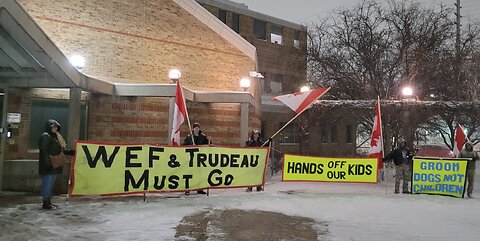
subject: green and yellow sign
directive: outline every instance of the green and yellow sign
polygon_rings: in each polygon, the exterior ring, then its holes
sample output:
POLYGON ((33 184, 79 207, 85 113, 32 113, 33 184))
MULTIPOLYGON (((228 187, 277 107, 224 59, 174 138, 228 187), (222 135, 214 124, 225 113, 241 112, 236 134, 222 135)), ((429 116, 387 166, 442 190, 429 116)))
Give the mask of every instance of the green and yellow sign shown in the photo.
POLYGON ((377 183, 377 158, 341 158, 321 157, 305 156, 285 154, 283 168, 283 181, 298 181, 337 182, 349 182, 372 183, 377 183))
POLYGON ((180 191, 211 188, 225 188, 263 185, 268 153, 268 148, 246 148, 199 146, 182 147, 142 145, 93 144, 79 141, 76 145, 75 157, 72 167, 72 180, 69 190, 69 195, 73 196, 88 195, 113 195, 154 192, 180 191))
POLYGON ((466 159, 440 159, 418 158, 414 158, 413 162, 412 179, 412 194, 428 194, 447 195, 457 197, 464 197, 465 188, 467 161, 466 159))

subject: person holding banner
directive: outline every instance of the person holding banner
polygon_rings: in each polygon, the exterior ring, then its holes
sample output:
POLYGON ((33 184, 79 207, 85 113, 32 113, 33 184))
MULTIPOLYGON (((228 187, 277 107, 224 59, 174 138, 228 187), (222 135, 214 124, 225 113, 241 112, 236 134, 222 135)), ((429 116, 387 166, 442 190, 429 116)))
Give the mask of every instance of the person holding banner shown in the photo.
MULTIPOLYGON (((196 122, 196 123, 193 124, 192 129, 193 127, 193 132, 188 135, 184 141, 183 145, 206 145, 211 144, 211 142, 210 138, 203 133, 201 129, 200 124, 196 122), (192 136, 193 133, 193 138, 192 136)), ((208 194, 203 190, 198 190, 197 193, 200 194, 208 194)), ((187 190, 184 194, 188 195, 191 193, 187 190)))
POLYGON ((466 142, 462 151, 461 152, 458 157, 461 158, 467 158, 469 159, 467 165, 467 176, 466 181, 468 182, 467 191, 467 197, 472 198, 472 194, 474 186, 474 180, 476 165, 476 161, 478 158, 478 153, 473 150, 473 143, 469 142, 466 142))
MULTIPOLYGON (((270 143, 271 139, 270 139, 265 143, 261 137, 260 136, 260 132, 257 130, 253 130, 251 133, 250 137, 246 142, 246 147, 259 147, 267 145, 270 143)), ((256 189, 257 191, 261 191, 263 190, 262 186, 257 186, 256 189)), ((250 192, 254 189, 252 187, 248 187, 245 191, 250 192)))
POLYGON ((39 141, 39 173, 42 177, 41 191, 43 204, 42 205, 42 209, 53 209, 57 207, 51 203, 51 198, 55 180, 57 174, 62 174, 62 166, 54 167, 52 165, 52 156, 55 156, 61 154, 73 155, 73 150, 66 150, 66 143, 60 132, 61 127, 60 123, 55 120, 51 119, 46 122, 44 133, 40 136, 39 141))
POLYGON ((407 147, 407 142, 403 139, 399 139, 399 146, 390 152, 382 161, 387 161, 393 159, 394 163, 396 167, 395 182, 395 194, 401 193, 399 191, 400 183, 400 179, 403 179, 402 192, 406 194, 410 193, 408 186, 408 182, 410 173, 409 162, 413 159, 413 155, 407 147))

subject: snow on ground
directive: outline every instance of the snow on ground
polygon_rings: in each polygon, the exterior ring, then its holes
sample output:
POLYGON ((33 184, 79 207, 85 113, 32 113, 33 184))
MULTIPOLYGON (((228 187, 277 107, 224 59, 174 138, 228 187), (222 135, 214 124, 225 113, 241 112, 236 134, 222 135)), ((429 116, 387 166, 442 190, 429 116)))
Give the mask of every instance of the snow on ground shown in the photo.
MULTIPOLYGON (((147 195, 147 202, 143 202, 142 197, 126 197, 102 199, 73 199, 66 203, 64 197, 56 197, 55 202, 60 205, 60 209, 53 211, 40 210, 39 197, 31 197, 0 208, 0 240, 175 240, 175 228, 184 216, 207 210, 218 209, 234 209, 271 211, 289 215, 311 218, 319 223, 327 223, 328 232, 325 240, 366 240, 371 241, 402 240, 480 240, 480 194, 478 187, 474 192, 479 198, 469 199, 460 199, 442 196, 393 194, 393 178, 390 172, 386 184, 299 183, 282 183, 279 176, 275 176, 267 183, 265 192, 246 193, 243 189, 211 190, 210 196, 196 195, 186 196, 182 194, 147 195)), ((480 178, 477 170, 477 181, 480 178)))

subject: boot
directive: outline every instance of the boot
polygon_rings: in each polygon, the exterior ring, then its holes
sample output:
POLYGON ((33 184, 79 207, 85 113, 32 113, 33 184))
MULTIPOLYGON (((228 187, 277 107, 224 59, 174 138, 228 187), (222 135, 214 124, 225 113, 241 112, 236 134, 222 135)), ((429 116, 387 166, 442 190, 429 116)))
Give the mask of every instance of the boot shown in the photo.
POLYGON ((48 200, 44 200, 42 205, 42 209, 50 210, 54 208, 53 207, 49 202, 48 200))
POLYGON ((50 206, 52 206, 52 209, 57 209, 55 208, 59 207, 51 202, 51 198, 50 197, 47 201, 50 206))
POLYGON ((263 191, 263 190, 262 186, 257 186, 256 189, 258 191, 263 191))
POLYGON ((246 192, 252 192, 252 187, 247 187, 246 192))

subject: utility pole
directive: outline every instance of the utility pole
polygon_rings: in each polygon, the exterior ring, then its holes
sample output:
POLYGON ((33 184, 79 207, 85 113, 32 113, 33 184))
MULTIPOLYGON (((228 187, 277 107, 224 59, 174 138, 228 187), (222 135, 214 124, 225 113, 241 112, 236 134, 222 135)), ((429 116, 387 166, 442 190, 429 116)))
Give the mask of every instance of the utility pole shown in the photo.
POLYGON ((460 0, 456 0, 455 7, 456 5, 456 13, 455 11, 456 19, 456 61, 457 59, 456 73, 457 81, 459 81, 460 77, 461 61, 460 61, 461 41, 461 2, 460 0))

